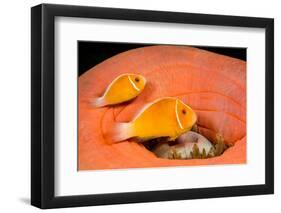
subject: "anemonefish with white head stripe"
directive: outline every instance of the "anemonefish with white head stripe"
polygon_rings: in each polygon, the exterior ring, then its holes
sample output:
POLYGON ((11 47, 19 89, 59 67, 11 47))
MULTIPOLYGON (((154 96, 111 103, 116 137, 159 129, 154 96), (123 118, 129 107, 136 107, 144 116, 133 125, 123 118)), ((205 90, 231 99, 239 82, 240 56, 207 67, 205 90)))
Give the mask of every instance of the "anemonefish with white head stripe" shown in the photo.
POLYGON ((156 100, 144 107, 141 111, 131 122, 127 123, 120 123, 116 124, 112 138, 114 142, 122 141, 131 138, 135 137, 140 139, 140 141, 144 141, 154 139, 152 138, 166 137, 170 140, 175 140, 177 137, 186 132, 189 131, 196 122, 197 118, 196 114, 189 106, 184 103, 179 99, 170 97, 164 97, 156 100))
POLYGON ((146 80, 143 76, 136 74, 122 74, 113 80, 107 88, 102 96, 103 97, 94 98, 92 101, 92 105, 96 107, 101 107, 105 106, 118 104, 131 100, 136 97, 141 93, 144 88, 146 84, 146 80))

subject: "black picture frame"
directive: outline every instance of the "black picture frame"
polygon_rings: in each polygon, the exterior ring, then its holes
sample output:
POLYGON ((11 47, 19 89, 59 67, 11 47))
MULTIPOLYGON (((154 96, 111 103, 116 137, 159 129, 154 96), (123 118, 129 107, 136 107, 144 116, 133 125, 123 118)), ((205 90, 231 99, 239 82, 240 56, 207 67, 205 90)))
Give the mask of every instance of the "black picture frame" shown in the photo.
POLYGON ((98 205, 130 203, 162 201, 205 198, 216 198, 220 197, 270 194, 274 193, 274 19, 264 18, 200 14, 157 11, 106 8, 98 7, 74 6, 46 4, 42 4, 31 8, 31 111, 31 204, 43 209, 52 208, 98 205), (54 21, 57 16, 69 17, 92 18, 154 22, 210 25, 246 27, 253 28, 264 28, 266 35, 265 62, 266 108, 265 161, 265 184, 240 186, 191 189, 184 189, 157 191, 103 194, 63 196, 57 197, 54 194, 55 184, 54 180, 55 176, 54 163, 55 110, 54 59, 54 21))

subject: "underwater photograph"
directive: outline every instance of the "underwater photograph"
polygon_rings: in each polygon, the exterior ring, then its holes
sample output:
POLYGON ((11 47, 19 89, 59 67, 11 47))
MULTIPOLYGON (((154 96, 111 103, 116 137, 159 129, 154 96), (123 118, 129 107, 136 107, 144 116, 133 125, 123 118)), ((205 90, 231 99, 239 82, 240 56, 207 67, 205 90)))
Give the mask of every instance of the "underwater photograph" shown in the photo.
POLYGON ((240 164, 247 164, 246 115, 246 78, 247 48, 183 45, 126 43, 108 42, 79 41, 78 46, 78 150, 78 171, 85 170, 97 170, 165 167, 240 164))

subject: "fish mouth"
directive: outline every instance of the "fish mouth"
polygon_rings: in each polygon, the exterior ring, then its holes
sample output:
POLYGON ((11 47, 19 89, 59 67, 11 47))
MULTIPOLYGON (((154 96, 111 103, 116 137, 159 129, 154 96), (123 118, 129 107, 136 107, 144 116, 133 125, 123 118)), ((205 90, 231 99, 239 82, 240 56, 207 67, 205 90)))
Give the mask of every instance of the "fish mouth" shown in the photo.
POLYGON ((144 85, 145 87, 147 83, 147 79, 145 77, 141 76, 144 83, 144 85))
POLYGON ((144 89, 147 84, 148 80, 144 77, 145 76, 139 75, 139 78, 141 78, 143 82, 143 86, 142 91, 144 89))

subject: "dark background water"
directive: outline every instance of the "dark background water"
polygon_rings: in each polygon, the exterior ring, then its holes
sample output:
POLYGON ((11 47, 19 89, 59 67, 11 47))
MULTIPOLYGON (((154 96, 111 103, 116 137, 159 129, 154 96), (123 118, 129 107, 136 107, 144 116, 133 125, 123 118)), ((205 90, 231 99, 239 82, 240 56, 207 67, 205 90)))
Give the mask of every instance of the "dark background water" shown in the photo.
MULTIPOLYGON (((128 50, 148 46, 152 46, 156 44, 146 44, 126 43, 106 42, 78 41, 78 74, 79 76, 85 72, 89 69, 103 61, 117 54, 128 50)), ((246 61, 246 48, 219 47, 199 46, 190 46, 195 47, 202 49, 228 56, 246 61)))

